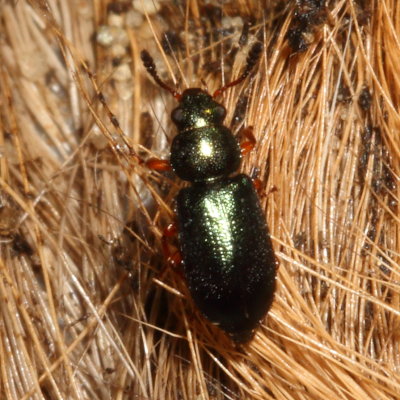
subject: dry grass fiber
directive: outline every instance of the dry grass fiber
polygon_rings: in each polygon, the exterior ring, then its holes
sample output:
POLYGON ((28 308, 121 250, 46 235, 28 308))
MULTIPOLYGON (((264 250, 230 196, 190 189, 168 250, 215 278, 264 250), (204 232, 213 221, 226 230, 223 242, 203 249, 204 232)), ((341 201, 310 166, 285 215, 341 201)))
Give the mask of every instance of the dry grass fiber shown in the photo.
POLYGON ((400 237, 399 200, 400 148, 400 3, 396 0, 327 0, 325 9, 316 0, 282 1, 149 1, 122 2, 63 0, 0 0, 0 310, 0 399, 121 399, 150 400, 247 399, 321 400, 328 399, 384 400, 400 398, 399 352, 400 237), (166 157, 174 129, 168 116, 176 101, 151 81, 140 63, 140 50, 145 48, 153 55, 163 79, 180 88, 206 85, 210 91, 239 73, 244 66, 249 44, 239 44, 244 21, 252 21, 247 43, 258 39, 264 42, 264 54, 251 79, 225 93, 222 99, 228 110, 227 124, 236 130, 252 124, 258 145, 244 161, 241 169, 249 174, 256 168, 264 186, 262 199, 280 267, 274 305, 251 344, 235 349, 227 338, 198 314, 178 273, 165 270, 160 241, 163 229, 173 218, 173 200, 181 184, 172 175, 155 173, 138 164, 136 155, 166 157), (302 52, 293 51, 286 38, 289 30, 305 46, 302 52), (313 16, 307 6, 318 7, 313 16))

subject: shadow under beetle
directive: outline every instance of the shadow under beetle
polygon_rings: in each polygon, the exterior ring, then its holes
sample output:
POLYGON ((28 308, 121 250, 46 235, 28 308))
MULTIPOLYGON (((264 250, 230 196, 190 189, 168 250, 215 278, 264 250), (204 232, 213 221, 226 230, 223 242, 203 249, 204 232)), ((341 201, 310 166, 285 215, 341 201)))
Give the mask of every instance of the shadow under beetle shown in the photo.
POLYGON ((178 130, 171 147, 170 162, 152 159, 146 163, 151 169, 164 170, 171 168, 179 178, 191 182, 190 186, 179 191, 176 202, 178 236, 185 278, 195 304, 208 319, 228 334, 235 343, 245 343, 251 339, 254 331, 270 308, 274 297, 277 264, 265 219, 252 180, 245 174, 233 174, 239 169, 241 158, 241 147, 230 130, 222 124, 227 110, 214 99, 228 88, 240 83, 247 77, 258 60, 262 49, 261 43, 257 42, 250 50, 244 72, 239 78, 217 90, 212 96, 200 88, 190 88, 180 93, 166 85, 158 76, 153 59, 145 49, 140 54, 146 69, 159 86, 169 91, 179 102, 179 106, 172 111, 171 117, 178 130))

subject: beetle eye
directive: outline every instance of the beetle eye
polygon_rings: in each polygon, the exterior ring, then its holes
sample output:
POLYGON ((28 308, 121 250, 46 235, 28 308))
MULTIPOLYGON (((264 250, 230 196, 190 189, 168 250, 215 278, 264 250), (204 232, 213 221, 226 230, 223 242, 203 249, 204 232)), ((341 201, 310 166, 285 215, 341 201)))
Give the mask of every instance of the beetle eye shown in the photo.
POLYGON ((179 107, 172 111, 171 118, 175 124, 179 124, 183 121, 184 115, 184 114, 181 108, 179 107))
POLYGON ((221 105, 216 105, 214 109, 214 114, 217 119, 220 120, 224 119, 226 112, 225 108, 221 105))

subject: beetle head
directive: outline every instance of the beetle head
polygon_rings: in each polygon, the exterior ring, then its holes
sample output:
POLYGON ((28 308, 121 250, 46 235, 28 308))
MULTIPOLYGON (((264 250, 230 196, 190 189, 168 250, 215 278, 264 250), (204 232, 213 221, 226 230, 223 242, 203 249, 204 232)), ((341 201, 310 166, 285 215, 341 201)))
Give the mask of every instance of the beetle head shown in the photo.
POLYGON ((177 128, 181 131, 189 129, 199 128, 212 125, 221 125, 226 115, 226 109, 220 104, 214 100, 212 96, 205 91, 199 88, 190 88, 183 92, 179 100, 179 106, 172 111, 171 117, 177 128))

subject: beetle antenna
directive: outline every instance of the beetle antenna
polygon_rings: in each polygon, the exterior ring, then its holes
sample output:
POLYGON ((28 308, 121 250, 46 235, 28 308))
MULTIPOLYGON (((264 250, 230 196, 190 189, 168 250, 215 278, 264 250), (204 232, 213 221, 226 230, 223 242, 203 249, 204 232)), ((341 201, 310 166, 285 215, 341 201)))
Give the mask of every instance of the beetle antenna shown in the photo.
POLYGON ((246 60, 246 66, 242 74, 235 80, 225 85, 214 92, 213 99, 217 97, 229 88, 237 85, 243 81, 250 73, 254 67, 260 57, 261 53, 263 47, 261 42, 257 42, 253 44, 250 50, 246 60))
POLYGON ((153 59, 147 50, 142 50, 141 53, 141 59, 145 68, 149 74, 153 77, 154 80, 159 86, 168 91, 179 101, 181 98, 181 93, 175 90, 162 81, 157 72, 155 64, 153 59))

